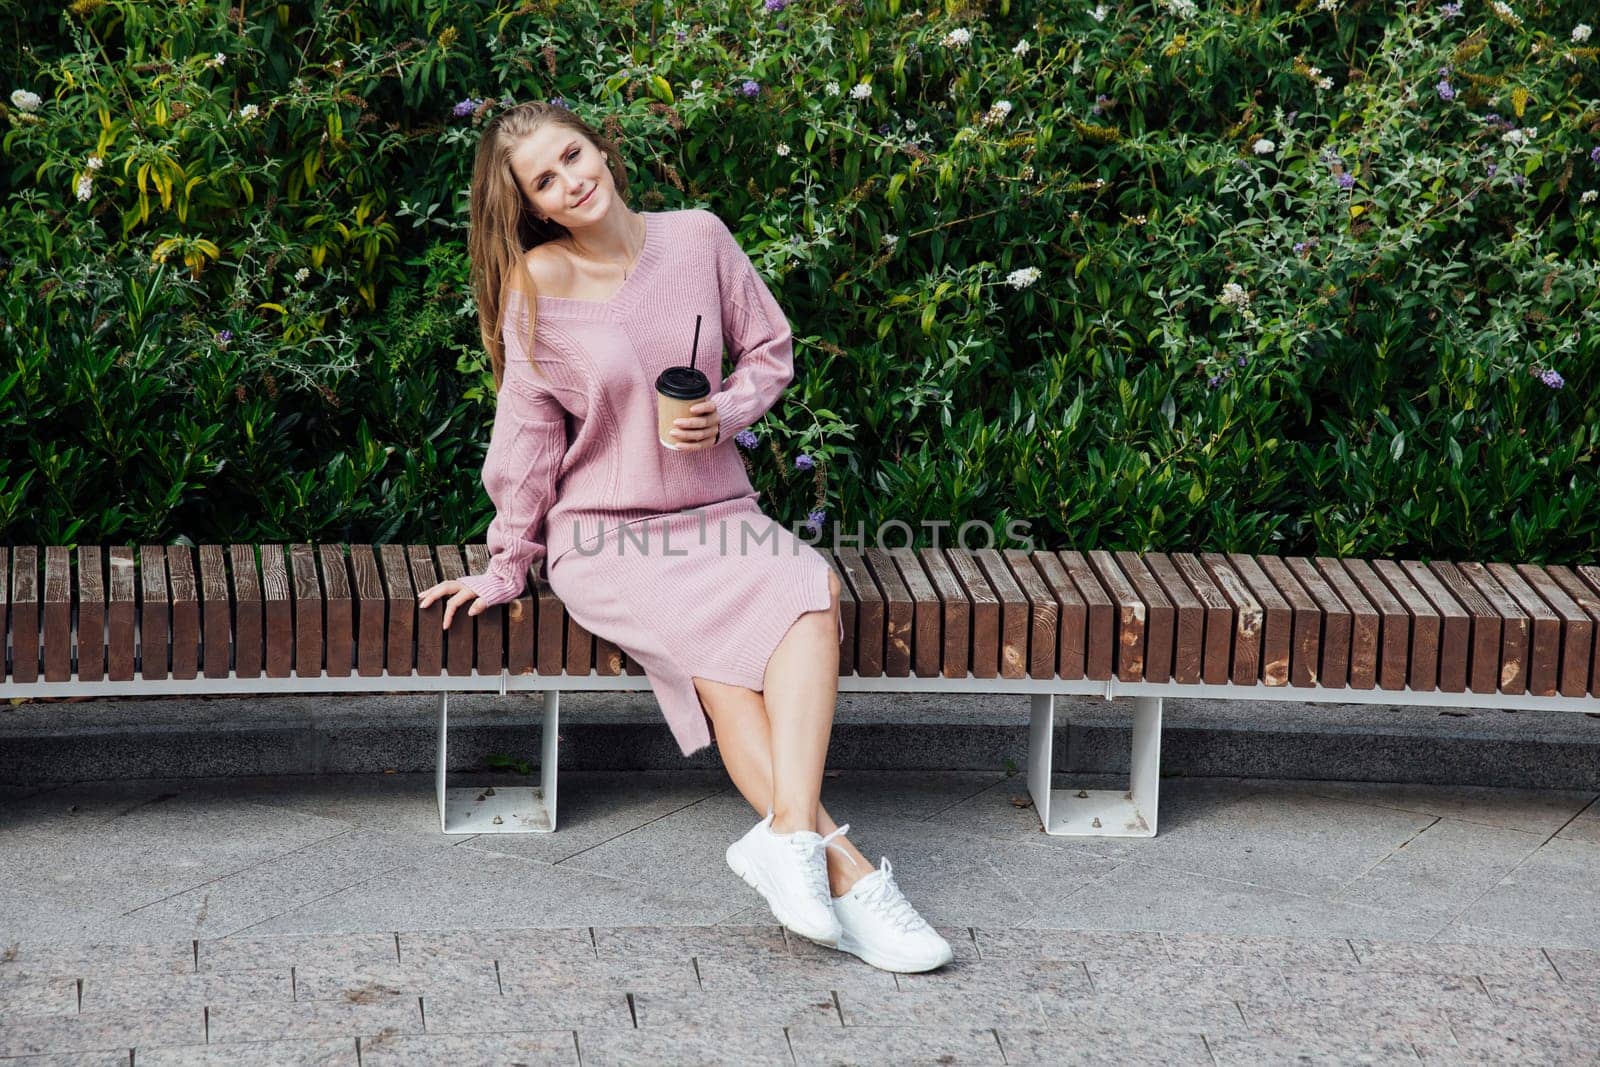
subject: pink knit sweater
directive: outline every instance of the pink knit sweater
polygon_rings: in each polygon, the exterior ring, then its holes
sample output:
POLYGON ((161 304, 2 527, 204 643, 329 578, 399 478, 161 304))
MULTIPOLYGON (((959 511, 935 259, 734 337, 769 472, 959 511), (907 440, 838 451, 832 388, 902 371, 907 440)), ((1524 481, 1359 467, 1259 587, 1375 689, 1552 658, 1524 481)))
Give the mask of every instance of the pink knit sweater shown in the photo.
POLYGON ((670 212, 644 212, 646 234, 639 258, 619 290, 604 301, 538 296, 534 357, 542 374, 531 369, 522 337, 526 327, 526 300, 513 293, 501 321, 507 363, 481 480, 497 510, 485 537, 491 558, 486 572, 461 579, 488 606, 509 601, 523 593, 530 571, 548 578, 548 564, 622 524, 740 497, 756 498, 733 437, 768 412, 794 376, 792 334, 787 317, 725 224, 707 209, 687 209, 670 212), (655 381, 662 368, 689 363, 697 312, 702 318, 695 365, 709 377, 721 421, 719 442, 709 450, 679 453, 658 444, 655 381), (720 372, 724 345, 736 367, 725 379, 720 372))

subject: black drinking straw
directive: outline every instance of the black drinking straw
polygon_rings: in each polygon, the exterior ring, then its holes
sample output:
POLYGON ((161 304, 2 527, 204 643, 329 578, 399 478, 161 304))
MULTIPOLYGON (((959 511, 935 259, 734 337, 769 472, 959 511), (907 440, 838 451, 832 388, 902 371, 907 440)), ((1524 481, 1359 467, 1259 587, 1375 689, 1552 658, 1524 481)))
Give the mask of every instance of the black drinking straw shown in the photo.
POLYGON ((697 313, 696 322, 695 333, 691 358, 691 368, 694 368, 697 355, 698 337, 700 331, 702 315, 697 313))

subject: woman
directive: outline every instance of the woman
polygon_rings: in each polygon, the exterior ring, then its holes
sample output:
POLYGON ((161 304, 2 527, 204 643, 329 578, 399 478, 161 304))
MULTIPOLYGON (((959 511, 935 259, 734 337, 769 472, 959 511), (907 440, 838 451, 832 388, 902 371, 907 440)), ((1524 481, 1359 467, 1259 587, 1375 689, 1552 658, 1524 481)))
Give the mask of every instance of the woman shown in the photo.
POLYGON ((776 919, 792 932, 893 971, 929 971, 950 961, 951 949, 900 894, 887 859, 875 870, 819 803, 837 688, 840 584, 824 557, 762 513, 732 437, 765 414, 793 378, 792 336, 786 317, 727 227, 710 211, 635 212, 624 202, 628 182, 616 146, 565 108, 530 102, 508 109, 488 124, 476 155, 470 202, 471 277, 499 398, 482 480, 497 510, 486 536, 491 559, 487 572, 437 584, 419 595, 422 608, 445 596, 444 627, 464 605, 471 616, 521 595, 531 568, 544 562, 548 582, 580 626, 622 648, 644 669, 682 752, 692 754, 713 740, 738 790, 764 818, 727 850, 728 865, 766 899, 776 919), (674 425, 670 449, 659 441, 655 379, 668 366, 688 364, 697 335, 696 361, 714 391, 674 425), (723 380, 720 359, 725 345, 738 366, 723 380))

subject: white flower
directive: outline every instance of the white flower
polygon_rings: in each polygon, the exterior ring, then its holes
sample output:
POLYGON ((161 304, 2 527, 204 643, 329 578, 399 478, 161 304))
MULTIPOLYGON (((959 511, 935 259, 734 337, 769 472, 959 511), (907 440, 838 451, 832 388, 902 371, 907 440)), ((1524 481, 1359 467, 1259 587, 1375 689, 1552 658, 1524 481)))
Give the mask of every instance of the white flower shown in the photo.
POLYGON ((790 146, 786 143, 780 143, 775 148, 776 154, 782 157, 787 157, 791 151, 790 146))
POLYGON ((900 239, 898 235, 892 234, 886 234, 881 237, 881 244, 887 249, 893 250, 897 245, 900 239))
POLYGON ((226 63, 226 56, 219 52, 205 62, 205 66, 209 68, 220 68, 226 63))
POLYGON ((19 89, 10 94, 11 104, 21 110, 27 112, 34 112, 38 110, 41 104, 41 98, 36 94, 30 91, 19 89))
POLYGON ((1275 142, 1266 138, 1259 138, 1252 146, 1253 151, 1258 155, 1266 155, 1272 153, 1276 148, 1275 142))
POLYGON ((303 283, 308 280, 310 273, 308 268, 302 267, 294 275, 296 282, 303 283))
POLYGON ((1502 136, 1502 141, 1518 146, 1522 146, 1533 140, 1537 134, 1537 127, 1531 126, 1523 128, 1516 128, 1506 131, 1502 136))
POLYGON ((1024 181, 1030 181, 1034 179, 1035 173, 1033 166, 1027 163, 1020 172, 1019 177, 1024 181))
POLYGON ((1592 32, 1592 27, 1586 23, 1577 23, 1571 32, 1571 38, 1574 43, 1582 43, 1588 41, 1592 32))
POLYGON ((1338 6, 1338 0, 1319 0, 1318 6, 1318 10, 1323 11, 1336 11, 1338 6))
POLYGON ((982 122, 986 125, 994 125, 1004 122, 1012 110, 1012 104, 1006 100, 1000 100, 995 102, 983 117, 982 122))
POLYGON ((1094 19, 1097 23, 1103 22, 1108 13, 1107 9, 1103 3, 1095 7, 1090 13, 1090 17, 1094 19))
POLYGON ((1242 311, 1249 308, 1251 299, 1247 290, 1237 282, 1228 282, 1223 287, 1219 300, 1222 304, 1242 311))
POLYGON ((247 104, 240 109, 239 116, 242 121, 249 121, 258 117, 259 113, 259 107, 254 104, 247 104))
POLYGON ((697 78, 691 81, 690 86, 691 91, 697 92, 702 88, 703 84, 702 79, 697 78))
POLYGON ((1591 189, 1583 192, 1580 197, 1580 202, 1586 204, 1594 202, 1600 195, 1596 190, 1591 189))
POLYGON ((1324 77, 1318 81, 1317 85, 1320 90, 1331 90, 1334 85, 1334 79, 1330 76, 1324 77))
POLYGON ((1012 53, 1017 56, 1021 57, 1025 56, 1032 46, 1029 43, 1026 39, 1020 39, 1012 49, 1012 53))
POLYGON ((92 188, 92 178, 88 173, 79 178, 76 187, 76 195, 78 200, 83 201, 87 201, 91 198, 92 188))
POLYGON ((1036 267, 1027 267, 1012 271, 1006 278, 1006 283, 1019 290, 1026 288, 1034 284, 1041 277, 1041 273, 1036 267))
POLYGON ((869 82, 861 82, 854 86, 850 92, 851 97, 858 100, 867 99, 872 96, 872 90, 869 82))
POLYGON ((823 89, 826 95, 836 97, 840 95, 841 89, 837 81, 828 81, 823 89))
POLYGON ((87 168, 92 171, 97 171, 102 168, 103 162, 100 156, 94 155, 90 155, 87 159, 86 164, 87 168))
POLYGON ((964 28, 956 28, 947 33, 941 42, 945 47, 950 48, 965 46, 970 42, 971 36, 970 31, 964 28))
POLYGON ((1194 0, 1168 0, 1168 8, 1175 16, 1185 19, 1193 18, 1197 13, 1197 8, 1194 0))
POLYGON ((1501 0, 1495 0, 1490 5, 1491 9, 1498 15, 1508 22, 1514 25, 1521 25, 1521 20, 1509 5, 1501 0))

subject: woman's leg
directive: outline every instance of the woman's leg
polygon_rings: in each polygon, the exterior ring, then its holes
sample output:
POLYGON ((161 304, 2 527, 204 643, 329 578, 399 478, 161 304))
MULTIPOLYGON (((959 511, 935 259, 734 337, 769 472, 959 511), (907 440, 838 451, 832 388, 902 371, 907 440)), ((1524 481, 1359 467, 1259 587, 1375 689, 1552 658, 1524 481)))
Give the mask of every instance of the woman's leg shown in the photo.
MULTIPOLYGON (((712 721, 717 749, 731 779, 744 797, 761 817, 774 808, 772 786, 773 754, 768 715, 762 694, 746 688, 696 678, 695 683, 712 721)), ((841 895, 858 879, 875 869, 847 837, 839 837, 826 849, 831 893, 841 895)), ((814 829, 823 835, 836 829, 837 824, 819 802, 815 810, 814 829)))

